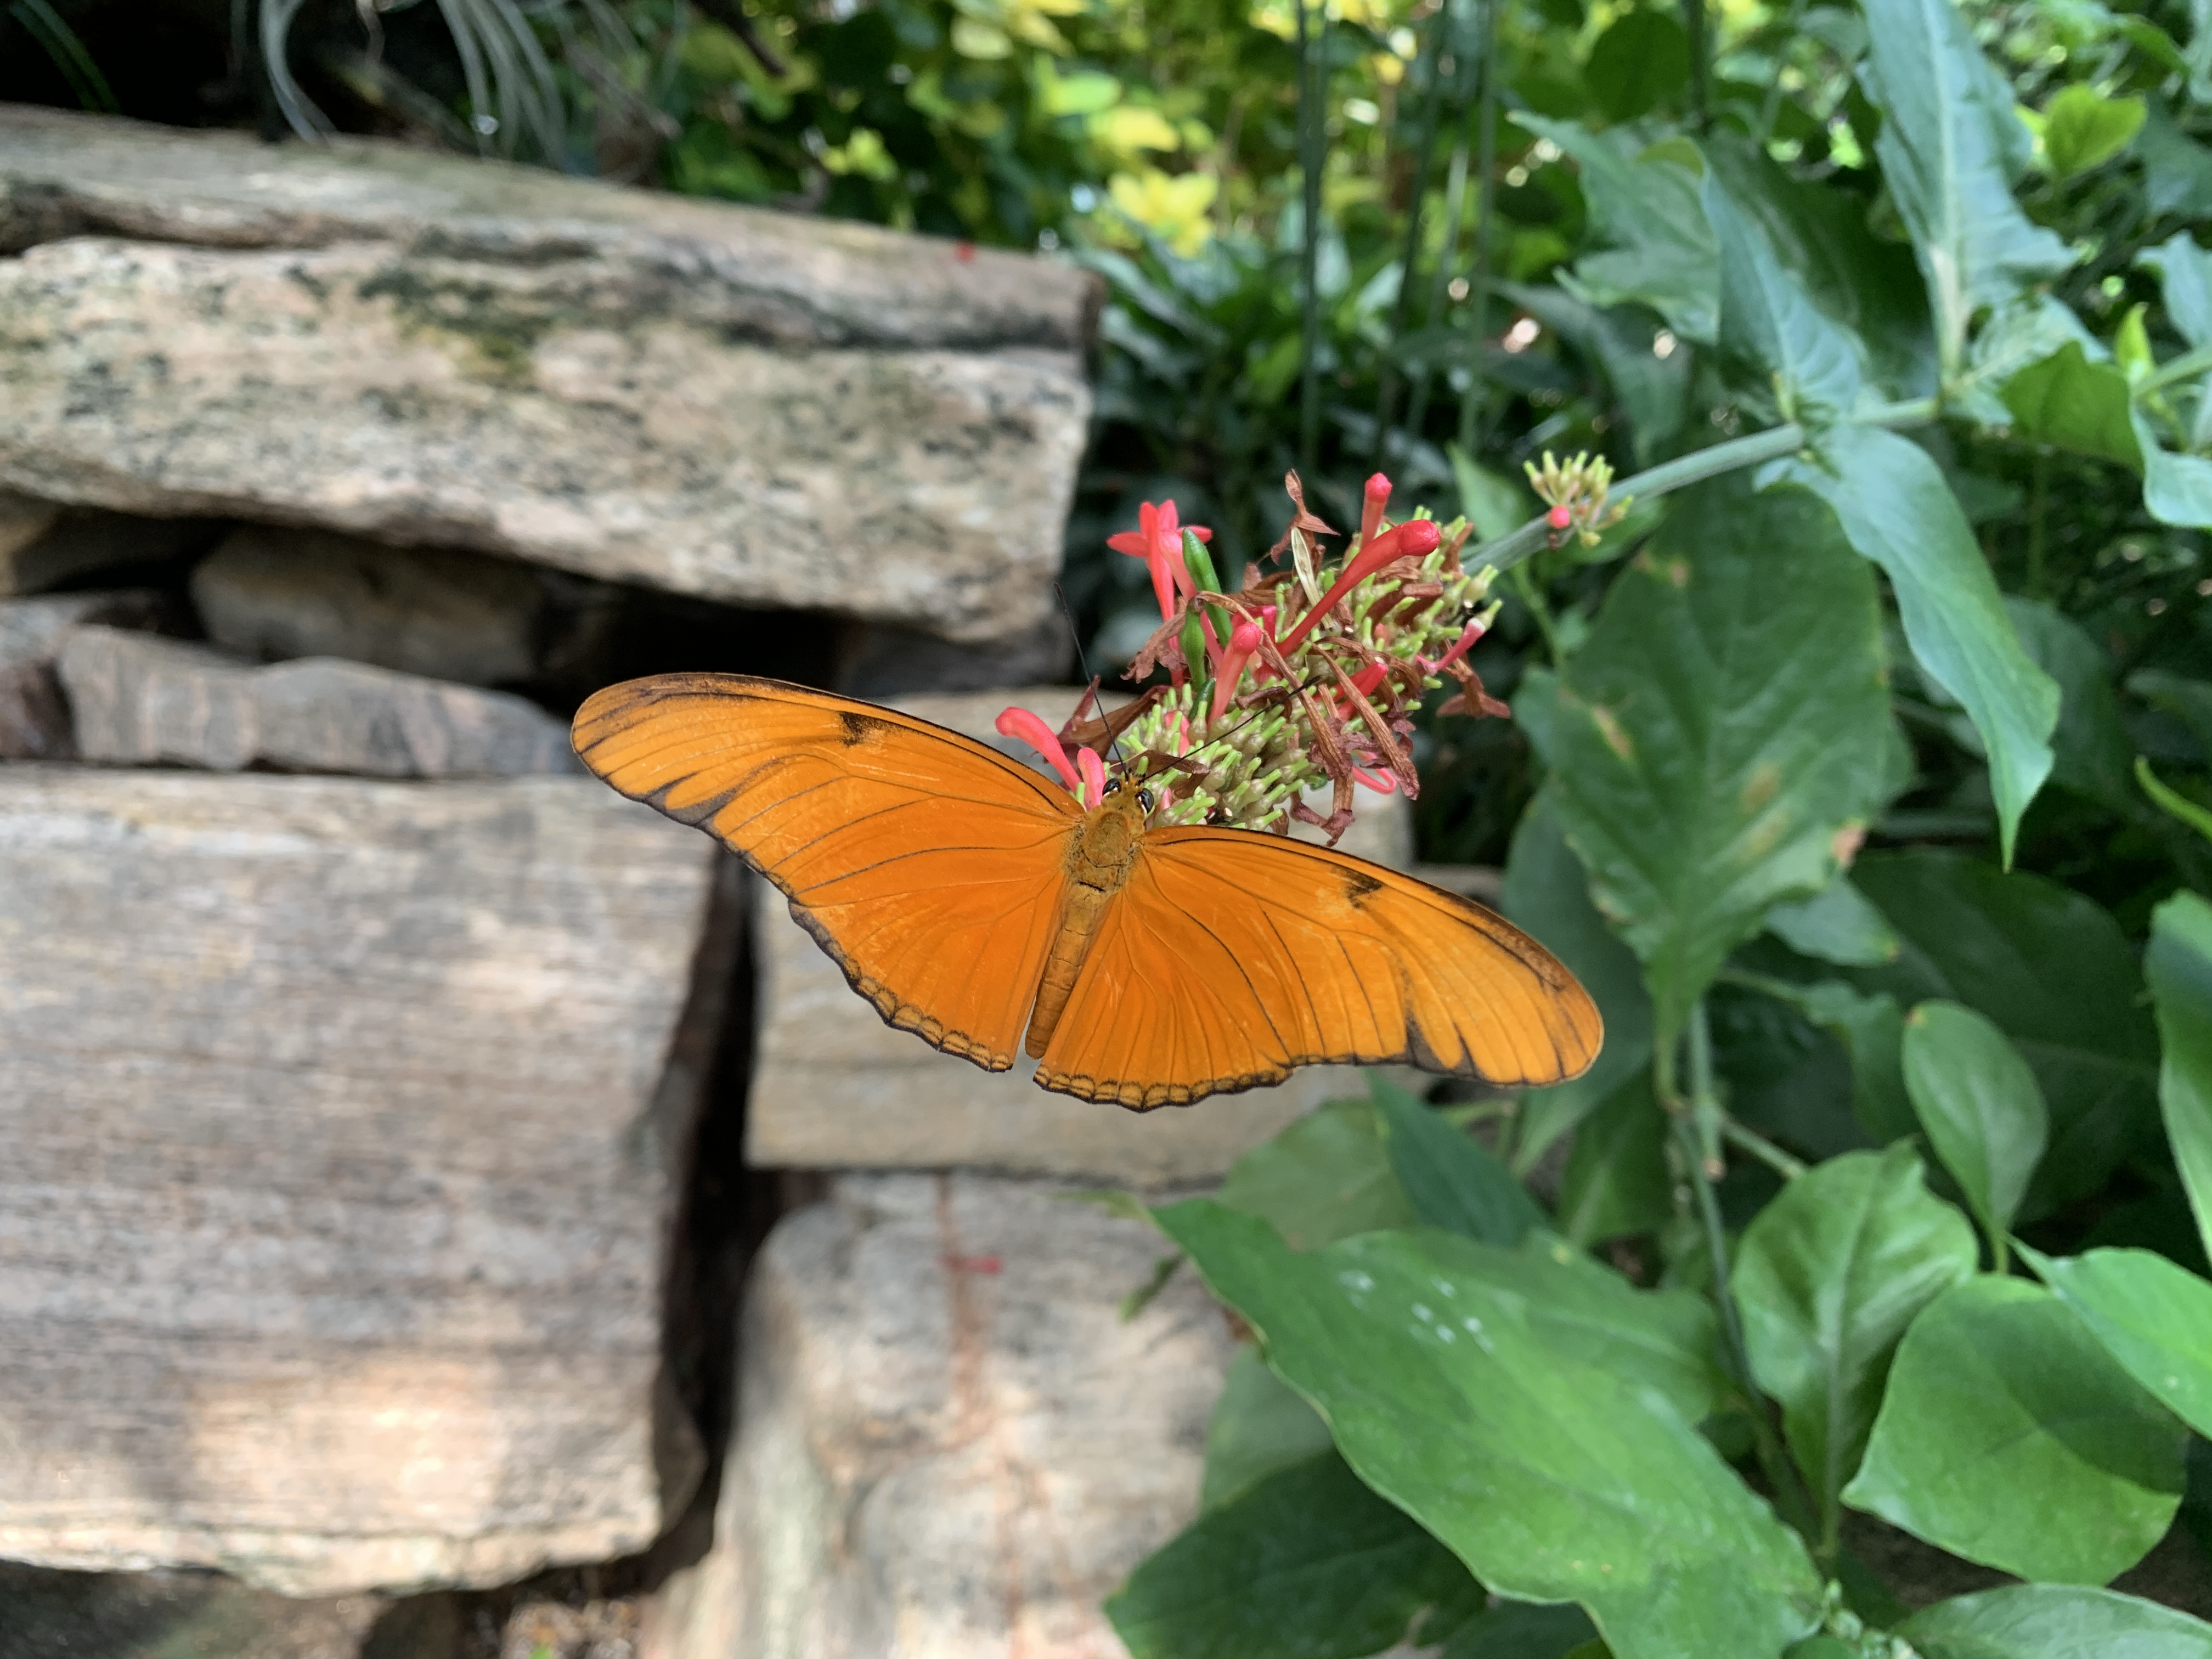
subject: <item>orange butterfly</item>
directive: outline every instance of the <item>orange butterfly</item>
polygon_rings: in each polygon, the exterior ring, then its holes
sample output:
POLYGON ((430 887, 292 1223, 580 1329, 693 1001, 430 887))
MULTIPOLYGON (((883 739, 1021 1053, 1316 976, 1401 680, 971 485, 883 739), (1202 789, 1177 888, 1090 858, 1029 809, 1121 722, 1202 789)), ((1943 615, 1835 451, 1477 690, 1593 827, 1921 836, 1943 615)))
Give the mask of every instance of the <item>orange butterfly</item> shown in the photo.
POLYGON ((1069 793, 982 743, 898 712, 764 678, 677 673, 633 681, 595 693, 575 717, 573 741, 586 765, 620 793, 709 831, 787 895, 791 911, 888 1023, 994 1072, 1011 1068, 1022 1036, 1042 1088, 1142 1110, 1280 1082, 1297 1065, 1397 1062, 1510 1085, 1556 1084, 1589 1067, 1602 1038, 1599 1012, 1573 976, 1535 941, 1472 901, 1335 851, 1249 830, 1147 826, 1141 792, 1123 787, 1087 812, 1069 793))

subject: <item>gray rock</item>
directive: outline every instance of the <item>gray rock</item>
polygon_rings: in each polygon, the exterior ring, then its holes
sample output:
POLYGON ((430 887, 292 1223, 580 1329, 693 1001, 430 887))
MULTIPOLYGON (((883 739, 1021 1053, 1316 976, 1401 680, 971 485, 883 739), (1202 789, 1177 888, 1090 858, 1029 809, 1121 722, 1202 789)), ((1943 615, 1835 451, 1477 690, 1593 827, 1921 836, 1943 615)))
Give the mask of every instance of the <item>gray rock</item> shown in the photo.
POLYGON ((206 1565, 291 1595, 514 1580, 549 1562, 601 1560, 642 1549, 684 1505, 700 1468, 696 1441, 665 1376, 662 1301, 679 1179, 738 938, 727 861, 696 836, 581 778, 438 784, 123 772, 32 764, 0 769, 0 1559, 90 1570, 206 1565))
POLYGON ((963 645, 908 629, 871 624, 855 624, 842 641, 834 689, 848 696, 881 702, 915 695, 955 694, 994 688, 1028 688, 1067 678, 1074 668, 1075 653, 1065 619, 1056 616, 1038 627, 1002 639, 963 645))
POLYGON ((60 647, 56 666, 73 714, 76 752, 102 764, 174 764, 232 772, 256 763, 282 769, 387 777, 453 777, 569 772, 577 769, 564 724, 520 697, 323 657, 255 667, 208 647, 98 627, 73 629, 60 647))
POLYGON ((15 593, 13 574, 16 556, 46 535, 63 511, 58 504, 27 496, 10 490, 0 489, 0 593, 15 593))
POLYGON ((535 638, 548 592, 529 568, 513 562, 461 552, 399 548, 332 532, 258 526, 236 530, 194 569, 191 595, 210 641, 242 657, 264 660, 317 656, 337 657, 439 679, 482 685, 529 680, 539 668, 535 638))
POLYGON ((827 1202, 784 1218, 752 1270, 739 1336, 739 1416, 724 1477, 712 1553, 669 1584, 647 1644, 651 1659, 949 1659, 1009 1652, 1060 1659, 1121 1652, 1099 1605, 1132 1567, 1188 1522, 1197 1508, 1206 1427, 1234 1346, 1224 1316, 1187 1272, 1126 1323, 1118 1307, 1170 1249, 1153 1229, 1065 1199, 1048 1184, 960 1173, 839 1177, 827 1202))
POLYGON ((0 508, 0 596, 38 594, 100 573, 126 573, 137 580, 159 567, 174 564, 206 549, 216 528, 201 520, 152 518, 95 509, 64 509, 34 502, 46 512, 15 520, 19 530, 38 524, 38 533, 11 543, 4 508, 0 508))
POLYGON ((52 658, 66 632, 79 623, 95 620, 132 628, 155 626, 162 619, 166 603, 157 594, 126 591, 0 600, 0 760, 71 758, 76 752, 70 712, 52 667, 52 658))
MULTIPOLYGON (((842 971, 791 918, 781 896, 762 888, 753 908, 756 1030, 746 1123, 746 1157, 757 1167, 809 1169, 982 1167, 1147 1185, 1219 1177, 1238 1157, 1324 1100, 1365 1092, 1364 1079, 1350 1068, 1307 1067, 1280 1085, 1144 1115, 1037 1090, 1028 1061, 996 1075, 930 1048, 912 1035, 890 1028, 849 987, 842 971)), ((997 714, 1012 703, 1032 708, 1056 727, 1072 713, 1079 690, 1033 687, 1007 691, 901 698, 895 706, 973 737, 1042 769, 1033 750, 994 729, 997 714)), ((1348 851, 1401 867, 1411 849, 1411 823, 1402 799, 1361 793, 1360 816, 1341 845, 1348 851)))
POLYGON ((823 611, 978 641, 1042 623, 1090 404, 1079 360, 1097 299, 1094 277, 1051 263, 865 228, 630 191, 362 142, 292 147, 14 106, 0 112, 0 248, 27 250, 0 265, 9 350, 0 356, 0 486, 123 509, 315 524, 408 544, 475 547, 582 573, 757 605, 823 611))

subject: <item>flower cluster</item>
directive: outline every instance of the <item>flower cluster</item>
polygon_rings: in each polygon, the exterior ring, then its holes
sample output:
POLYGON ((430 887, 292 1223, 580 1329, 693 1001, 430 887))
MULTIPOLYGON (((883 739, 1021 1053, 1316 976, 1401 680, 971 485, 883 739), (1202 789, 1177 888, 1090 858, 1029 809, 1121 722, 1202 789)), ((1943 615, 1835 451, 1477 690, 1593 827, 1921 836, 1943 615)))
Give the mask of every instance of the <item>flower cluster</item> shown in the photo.
POLYGON ((1007 709, 998 729, 1036 746, 1086 807, 1105 798, 1109 760, 1123 783, 1148 792, 1152 824, 1216 823, 1288 833, 1293 820, 1316 823, 1334 840, 1352 823, 1354 785, 1414 795, 1419 787, 1411 757, 1412 712, 1424 693, 1451 678, 1460 688, 1440 712, 1502 715, 1465 659, 1497 614, 1488 595, 1492 571, 1466 572, 1458 562, 1468 530, 1464 520, 1445 527, 1421 514, 1394 524, 1385 517, 1392 485, 1381 473, 1367 481, 1360 531, 1340 562, 1325 563, 1318 538, 1338 534, 1307 508, 1296 473, 1285 480, 1295 513, 1285 535, 1234 592, 1225 590, 1208 553, 1209 530, 1181 525, 1174 501, 1142 505, 1139 529, 1109 538, 1113 549, 1146 562, 1163 623, 1131 664, 1127 678, 1140 683, 1164 671, 1167 679, 1110 715, 1091 713, 1096 687, 1059 733, 1027 709, 1007 709), (1331 791, 1331 811, 1324 817, 1307 805, 1307 794, 1331 791))
POLYGON ((1547 521, 1552 547, 1562 546, 1571 531, 1586 549, 1598 545, 1602 532, 1622 520, 1633 498, 1607 505, 1613 470, 1605 459, 1578 453, 1562 466, 1547 449, 1540 471, 1534 462, 1524 462, 1524 471, 1534 492, 1547 504, 1547 521))

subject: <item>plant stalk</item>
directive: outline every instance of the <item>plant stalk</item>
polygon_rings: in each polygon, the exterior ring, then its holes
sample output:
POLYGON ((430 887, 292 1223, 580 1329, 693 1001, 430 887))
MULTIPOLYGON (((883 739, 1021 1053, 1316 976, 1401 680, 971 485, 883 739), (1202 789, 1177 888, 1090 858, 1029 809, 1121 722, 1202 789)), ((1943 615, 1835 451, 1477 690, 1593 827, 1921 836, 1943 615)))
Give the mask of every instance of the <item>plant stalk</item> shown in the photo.
POLYGON ((1772 1170, 1785 1180, 1793 1180, 1807 1172, 1807 1165, 1733 1116, 1724 1114, 1718 1121, 1721 1137, 1772 1170))

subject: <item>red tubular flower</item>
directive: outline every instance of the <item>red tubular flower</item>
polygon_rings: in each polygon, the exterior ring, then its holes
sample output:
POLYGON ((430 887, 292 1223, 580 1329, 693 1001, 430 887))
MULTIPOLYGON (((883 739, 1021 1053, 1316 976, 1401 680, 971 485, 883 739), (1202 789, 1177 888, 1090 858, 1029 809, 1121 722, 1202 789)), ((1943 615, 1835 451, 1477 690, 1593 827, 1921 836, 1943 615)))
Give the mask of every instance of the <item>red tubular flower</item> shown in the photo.
POLYGON ((1385 475, 1376 472, 1367 480, 1364 487, 1362 520, 1360 535, 1363 546, 1373 540, 1379 528, 1392 489, 1391 483, 1385 475))
MULTIPOLYGON (((1028 744, 1057 772, 1070 792, 1082 797, 1081 781, 1057 734, 1049 725, 1032 711, 1020 707, 1009 707, 996 718, 995 729, 1004 735, 1028 744)), ((1082 753, 1092 754, 1087 748, 1082 753)))
MULTIPOLYGON (((1146 562, 1164 621, 1174 617, 1179 592, 1186 595, 1195 592, 1183 560, 1181 537, 1185 527, 1180 525, 1176 504, 1172 499, 1158 505, 1147 501, 1139 505, 1139 529, 1109 537, 1109 547, 1146 562)), ((1211 530, 1201 526, 1187 526, 1200 542, 1211 543, 1211 530)))
POLYGON ((1425 665, 1430 672, 1443 669, 1457 660, 1486 634, 1487 624, 1483 619, 1479 618, 1468 624, 1458 640, 1438 659, 1425 665))
POLYGON ((1439 527, 1431 520, 1414 520, 1402 523, 1365 544, 1322 599, 1280 644, 1285 653, 1296 648, 1340 598, 1369 575, 1401 556, 1424 556, 1441 544, 1439 527))
POLYGON ((1210 721, 1219 721, 1245 668, 1264 637, 1261 626, 1249 621, 1239 621, 1232 629, 1229 641, 1218 654, 1210 721))
POLYGON ((1085 787, 1078 791, 1079 800, 1087 807, 1094 808, 1103 804, 1106 794, 1107 782, 1103 763, 1097 752, 1086 746, 1079 749, 1076 758, 1085 787))

